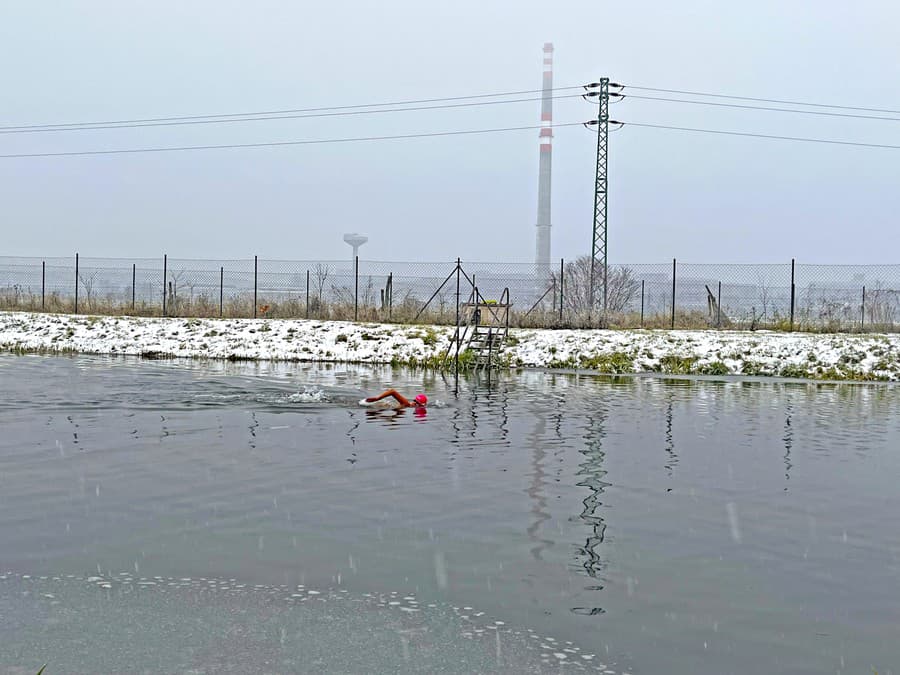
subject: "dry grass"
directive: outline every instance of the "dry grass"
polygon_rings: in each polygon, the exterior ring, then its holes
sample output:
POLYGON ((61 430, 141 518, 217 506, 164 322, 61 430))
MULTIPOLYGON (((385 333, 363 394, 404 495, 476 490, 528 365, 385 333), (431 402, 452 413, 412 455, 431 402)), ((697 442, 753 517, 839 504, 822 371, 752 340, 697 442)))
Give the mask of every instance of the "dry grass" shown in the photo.
MULTIPOLYGON (((333 320, 419 324, 452 325, 456 322, 455 306, 452 302, 430 307, 420 314, 422 301, 409 297, 389 309, 361 302, 355 309, 353 300, 324 303, 311 296, 308 307, 305 295, 292 298, 270 299, 261 294, 257 299, 256 316, 260 318, 333 320)), ((671 329, 672 319, 670 311, 644 314, 643 320, 638 312, 614 313, 604 317, 600 311, 589 316, 584 312, 564 311, 561 318, 558 310, 544 310, 539 307, 531 311, 511 309, 509 319, 510 327, 537 328, 551 328, 671 329)), ((171 299, 167 302, 166 316, 206 318, 247 318, 255 315, 252 293, 225 297, 220 308, 219 298, 201 295, 171 299)), ((868 321, 864 326, 843 316, 815 316, 813 312, 807 311, 796 315, 793 330, 800 332, 897 332, 900 328, 898 323, 868 321)), ((163 315, 161 302, 137 301, 133 307, 130 298, 125 300, 120 296, 79 297, 78 314, 158 317, 163 315)), ((57 313, 75 313, 74 297, 52 293, 43 297, 8 288, 0 290, 0 310, 57 313)), ((776 315, 765 320, 759 317, 732 321, 721 330, 764 330, 789 331, 791 327, 788 319, 776 315)), ((704 311, 676 311, 674 328, 679 329, 702 329, 717 328, 704 311)))

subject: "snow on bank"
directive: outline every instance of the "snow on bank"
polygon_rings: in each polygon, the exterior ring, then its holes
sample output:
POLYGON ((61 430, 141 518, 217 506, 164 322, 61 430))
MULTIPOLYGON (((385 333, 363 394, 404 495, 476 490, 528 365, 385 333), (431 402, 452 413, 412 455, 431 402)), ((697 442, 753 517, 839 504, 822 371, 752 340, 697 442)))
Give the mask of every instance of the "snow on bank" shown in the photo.
MULTIPOLYGON (((0 312, 0 350, 23 352, 73 352, 164 357, 210 358, 410 364, 421 363, 445 353, 455 328, 309 320, 147 318, 80 316, 0 312)), ((670 373, 772 375, 826 379, 875 379, 900 381, 900 335, 792 334, 770 332, 553 330, 512 329, 511 338, 498 360, 502 365, 544 368, 583 368, 604 372, 663 372, 670 373)))

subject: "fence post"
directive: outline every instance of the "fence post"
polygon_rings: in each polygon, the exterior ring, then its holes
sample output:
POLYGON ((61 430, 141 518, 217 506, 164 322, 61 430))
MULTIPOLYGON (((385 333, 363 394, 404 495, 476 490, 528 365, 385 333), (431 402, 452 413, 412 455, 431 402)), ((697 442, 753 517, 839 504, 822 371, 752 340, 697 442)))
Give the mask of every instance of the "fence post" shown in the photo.
POLYGON ((309 294, 310 276, 310 272, 307 268, 306 275, 306 319, 309 319, 309 294))
POLYGON ((43 312, 45 309, 45 292, 46 270, 46 265, 45 261, 42 261, 42 293, 41 295, 42 299, 41 308, 43 312))
POLYGON ((455 387, 458 393, 459 359, 460 343, 460 280, 461 262, 459 257, 456 264, 456 314, 455 345, 455 387))
POLYGON ((645 280, 641 280, 641 294, 640 317, 640 327, 643 328, 644 326, 645 302, 645 280))
POLYGON ((357 254, 354 259, 354 321, 358 321, 358 287, 359 265, 359 259, 357 254))
POLYGON ((717 303, 717 328, 721 329, 721 296, 722 282, 720 281, 718 282, 717 303))
POLYGON ((74 309, 74 313, 77 314, 78 312, 78 293, 79 271, 79 255, 76 251, 75 262, 75 286, 74 309))
POLYGON ((675 258, 673 258, 672 277, 672 286, 671 309, 671 329, 675 329, 675 311, 676 289, 676 267, 677 263, 675 258))
POLYGON ((506 297, 505 318, 505 331, 504 335, 508 337, 509 331, 509 308, 511 304, 509 296, 509 290, 506 286, 504 293, 506 297))
POLYGON ((560 258, 560 287, 559 310, 559 320, 561 324, 563 321, 563 315, 564 293, 564 258, 560 258))
POLYGON ((389 322, 392 318, 392 305, 393 283, 393 276, 391 271, 388 278, 388 314, 389 322))
POLYGON ((253 299, 254 297, 253 306, 253 318, 256 319, 257 317, 257 308, 258 286, 258 256, 254 255, 254 288, 253 299))
POLYGON ((866 288, 864 285, 862 288, 862 294, 861 317, 861 325, 860 330, 863 331, 865 326, 865 312, 866 292, 866 288))
POLYGON ((162 310, 162 314, 164 318, 167 314, 167 306, 166 302, 167 298, 167 289, 166 285, 167 273, 167 254, 164 254, 163 277, 163 291, 162 310))
POLYGON ((793 332, 794 328, 795 304, 795 259, 792 257, 791 266, 791 276, 790 299, 790 332, 793 332))
POLYGON ((132 278, 132 311, 134 314, 136 307, 136 265, 137 264, 133 263, 132 278))
POLYGON ((220 266, 220 288, 219 317, 222 318, 223 317, 224 291, 224 266, 220 266))

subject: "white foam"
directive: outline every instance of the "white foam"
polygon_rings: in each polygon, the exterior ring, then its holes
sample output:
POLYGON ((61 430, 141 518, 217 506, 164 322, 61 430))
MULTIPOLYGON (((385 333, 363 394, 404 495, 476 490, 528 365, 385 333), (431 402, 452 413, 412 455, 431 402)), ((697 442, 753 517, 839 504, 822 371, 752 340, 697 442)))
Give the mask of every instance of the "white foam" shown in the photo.
POLYGON ((300 392, 296 392, 289 395, 288 394, 287 401, 293 403, 316 403, 327 402, 329 399, 324 389, 307 386, 300 392))

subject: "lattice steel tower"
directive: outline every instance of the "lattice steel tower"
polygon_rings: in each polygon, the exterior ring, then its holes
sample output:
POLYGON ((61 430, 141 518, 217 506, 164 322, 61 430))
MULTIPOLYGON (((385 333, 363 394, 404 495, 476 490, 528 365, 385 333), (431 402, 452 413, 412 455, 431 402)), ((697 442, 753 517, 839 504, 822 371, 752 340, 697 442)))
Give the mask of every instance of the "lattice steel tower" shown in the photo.
POLYGON ((536 234, 536 248, 535 263, 539 270, 549 270, 551 250, 551 175, 552 153, 552 108, 553 86, 552 60, 553 48, 552 43, 545 43, 543 49, 543 78, 540 137, 539 177, 536 234))
POLYGON ((592 120, 589 125, 597 128, 597 148, 594 205, 594 218, 592 236, 592 256, 590 272, 590 309, 595 308, 595 294, 597 275, 601 274, 602 284, 602 310, 606 316, 608 294, 607 290, 608 274, 607 245, 607 166, 609 110, 609 78, 601 78, 599 82, 587 86, 592 90, 585 96, 591 99, 595 98, 599 101, 598 117, 596 121, 592 120))

